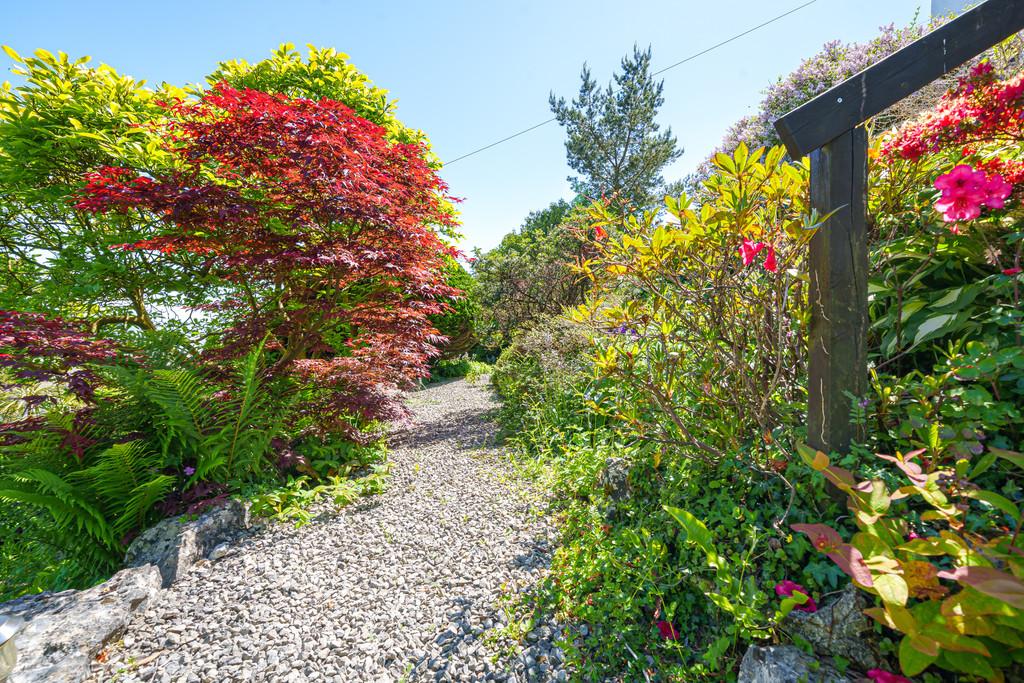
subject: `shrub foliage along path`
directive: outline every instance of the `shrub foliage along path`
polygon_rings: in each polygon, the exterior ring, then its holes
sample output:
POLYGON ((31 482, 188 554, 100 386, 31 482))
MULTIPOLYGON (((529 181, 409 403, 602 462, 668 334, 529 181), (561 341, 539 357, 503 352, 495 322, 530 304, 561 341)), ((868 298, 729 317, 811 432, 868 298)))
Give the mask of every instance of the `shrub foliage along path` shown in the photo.
POLYGON ((532 512, 528 497, 514 483, 494 444, 494 428, 485 415, 494 406, 488 388, 458 381, 432 386, 412 396, 415 425, 393 438, 392 477, 387 492, 337 512, 329 508, 307 526, 275 525, 239 544, 220 560, 200 567, 168 589, 134 620, 122 644, 113 647, 94 673, 94 681, 228 681, 566 680, 555 645, 559 630, 543 625, 527 636, 528 650, 511 654, 486 633, 505 619, 504 596, 534 584, 548 562, 549 523, 532 512), (491 663, 500 648, 506 655, 491 663))

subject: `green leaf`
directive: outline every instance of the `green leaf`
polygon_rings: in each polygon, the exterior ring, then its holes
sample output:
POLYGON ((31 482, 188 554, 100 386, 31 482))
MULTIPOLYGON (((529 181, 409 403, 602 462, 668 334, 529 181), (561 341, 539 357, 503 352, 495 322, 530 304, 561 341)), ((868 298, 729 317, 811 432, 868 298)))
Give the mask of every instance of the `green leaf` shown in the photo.
POLYGON ((695 542, 705 553, 710 566, 717 569, 723 567, 724 563, 717 553, 713 545, 712 537, 706 526, 689 512, 681 509, 668 506, 663 507, 686 531, 687 540, 695 542))
POLYGON ((884 574, 874 577, 874 587, 883 601, 888 604, 895 604, 901 606, 905 606, 909 595, 908 587, 906 582, 901 576, 894 574, 884 574))
POLYGON ((970 474, 969 477, 972 480, 976 478, 988 470, 997 460, 997 456, 993 453, 988 453, 978 460, 970 474))
POLYGON ((969 316, 965 313, 949 313, 932 316, 919 325, 913 341, 912 347, 916 346, 926 341, 940 337, 952 331, 961 325, 969 316))
POLYGON ((1021 468, 1024 468, 1024 454, 1012 451, 991 447, 989 447, 990 452, 1001 458, 1006 460, 1021 468))
POLYGON ((735 609, 731 602, 723 595, 714 593, 708 593, 708 598, 717 606, 724 611, 731 614, 735 612, 735 609))
POLYGON ((912 638, 909 636, 904 636, 899 645, 899 659, 900 667, 904 675, 909 676, 915 676, 923 671, 937 659, 937 656, 933 656, 923 653, 912 645, 912 638))
POLYGON ((1006 498, 1001 495, 991 491, 983 490, 969 490, 964 492, 964 495, 970 498, 984 502, 994 507, 1012 517, 1015 522, 1020 521, 1020 513, 1016 505, 1006 498))
POLYGON ((780 604, 780 616, 784 617, 790 613, 795 607, 805 604, 808 600, 809 596, 799 591, 793 591, 792 596, 783 599, 780 604))

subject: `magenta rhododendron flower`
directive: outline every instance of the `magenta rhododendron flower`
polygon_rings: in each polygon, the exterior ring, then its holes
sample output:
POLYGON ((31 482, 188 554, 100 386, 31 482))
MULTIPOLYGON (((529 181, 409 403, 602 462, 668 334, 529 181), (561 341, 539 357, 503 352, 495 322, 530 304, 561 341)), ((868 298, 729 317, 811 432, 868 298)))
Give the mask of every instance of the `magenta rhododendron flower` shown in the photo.
POLYGON ((977 195, 979 202, 986 196, 982 187, 985 179, 984 172, 976 171, 969 165, 961 164, 948 173, 938 176, 934 183, 935 188, 945 193, 953 193, 972 192, 977 195))
POLYGON ((766 250, 766 257, 764 261, 763 266, 766 270, 773 273, 777 272, 777 267, 776 254, 774 246, 760 241, 754 242, 745 238, 738 249, 740 255, 744 266, 748 266, 752 264, 759 253, 766 250))
POLYGON ((809 613, 813 613, 817 611, 817 606, 813 598, 810 597, 810 593, 801 585, 791 580, 786 579, 775 585, 775 591, 778 596, 788 598, 792 597, 794 592, 799 592, 807 596, 807 600, 804 604, 796 606, 795 610, 809 613))
POLYGON ((996 209, 1004 207, 1006 199, 1012 191, 1012 185, 999 175, 995 174, 986 178, 984 186, 987 195, 984 204, 986 207, 996 209))
POLYGON ((965 163, 957 166, 951 171, 936 178, 934 185, 942 193, 935 205, 936 210, 942 213, 945 221, 953 223, 979 218, 982 207, 996 209, 1003 208, 1013 186, 998 174, 987 175, 984 170, 976 170, 965 163))
POLYGON ((912 683, 908 678, 891 672, 879 669, 872 669, 867 672, 868 678, 875 683, 912 683))
POLYGON ((678 640, 679 634, 671 623, 662 620, 656 622, 659 633, 663 639, 670 640, 678 640))
POLYGON ((739 252, 742 258, 743 264, 745 266, 750 266, 759 252, 764 249, 765 245, 763 242, 753 242, 748 239, 744 239, 739 249, 739 252))
POLYGON ((965 194, 961 194, 954 196, 945 196, 935 203, 935 208, 942 213, 943 217, 946 222, 956 222, 974 220, 980 216, 981 202, 977 201, 965 194))

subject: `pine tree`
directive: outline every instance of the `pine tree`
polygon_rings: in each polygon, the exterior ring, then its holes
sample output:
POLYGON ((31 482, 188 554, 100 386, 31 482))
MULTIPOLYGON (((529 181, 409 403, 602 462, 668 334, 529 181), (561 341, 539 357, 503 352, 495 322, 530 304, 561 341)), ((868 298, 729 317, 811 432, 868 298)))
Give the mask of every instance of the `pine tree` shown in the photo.
POLYGON ((578 96, 569 104, 551 94, 550 105, 558 121, 567 131, 566 147, 569 166, 581 176, 568 178, 576 192, 595 198, 604 196, 626 211, 647 207, 656 199, 655 195, 664 182, 661 173, 665 166, 682 154, 669 127, 661 131, 656 119, 658 109, 663 103, 663 82, 655 82, 650 72, 651 49, 642 51, 634 45, 633 56, 623 58, 620 73, 613 74, 613 82, 600 89, 586 64, 581 71, 582 82, 578 96))

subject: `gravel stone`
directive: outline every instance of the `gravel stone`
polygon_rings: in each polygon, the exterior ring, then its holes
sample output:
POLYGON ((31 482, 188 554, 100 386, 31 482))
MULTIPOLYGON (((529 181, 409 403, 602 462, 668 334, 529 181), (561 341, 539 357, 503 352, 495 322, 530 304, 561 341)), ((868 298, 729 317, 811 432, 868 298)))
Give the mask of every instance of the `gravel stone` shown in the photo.
POLYGON ((134 615, 127 636, 93 665, 90 682, 234 681, 565 681, 570 677, 555 641, 571 635, 558 623, 537 625, 526 642, 497 650, 489 630, 506 622, 499 602, 511 594, 529 590, 547 571, 555 532, 549 520, 535 513, 536 490, 516 479, 495 440, 496 428, 486 415, 498 406, 489 388, 458 380, 435 384, 410 395, 413 423, 391 437, 392 476, 386 492, 338 510, 325 503, 314 509, 314 522, 298 529, 286 524, 258 523, 228 548, 218 549, 214 562, 202 562, 134 615))

